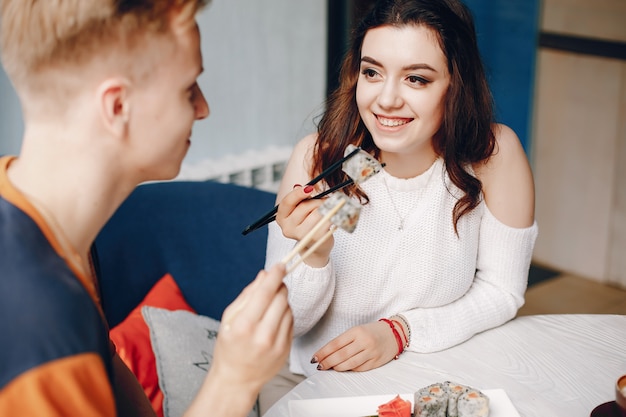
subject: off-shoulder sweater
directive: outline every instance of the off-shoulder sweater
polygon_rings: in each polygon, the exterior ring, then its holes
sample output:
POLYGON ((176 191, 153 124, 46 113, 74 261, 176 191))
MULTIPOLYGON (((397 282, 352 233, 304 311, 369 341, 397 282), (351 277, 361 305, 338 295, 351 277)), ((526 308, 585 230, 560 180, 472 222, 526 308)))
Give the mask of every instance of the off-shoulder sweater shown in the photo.
MULTIPOLYGON (((294 341, 290 357, 291 372, 308 376, 317 369, 310 362, 313 353, 335 337, 355 326, 400 314, 408 320, 411 330, 409 351, 426 353, 446 349, 467 340, 478 333, 500 325, 513 318, 523 304, 532 252, 538 231, 536 222, 528 228, 511 228, 495 218, 483 201, 470 213, 462 217, 458 223, 458 236, 453 229, 452 210, 461 192, 448 178, 442 159, 438 159, 425 173, 410 179, 394 178, 384 170, 360 185, 369 197, 369 203, 363 205, 356 228, 352 234, 340 229, 334 233, 335 241, 328 264, 321 268, 314 268, 303 263, 284 279, 289 291, 289 301, 294 314, 294 341)), ((269 226, 266 266, 274 264, 293 248, 296 242, 283 236, 279 227, 274 223, 269 226)))

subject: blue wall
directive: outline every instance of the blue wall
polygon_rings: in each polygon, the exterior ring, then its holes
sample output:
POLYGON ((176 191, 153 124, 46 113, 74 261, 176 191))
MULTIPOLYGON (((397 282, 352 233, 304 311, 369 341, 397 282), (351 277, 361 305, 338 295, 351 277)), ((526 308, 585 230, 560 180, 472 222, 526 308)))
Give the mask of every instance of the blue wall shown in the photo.
POLYGON ((495 100, 497 120, 511 127, 518 135, 527 153, 530 154, 535 65, 539 33, 540 0, 464 0, 474 15, 479 45, 495 100))

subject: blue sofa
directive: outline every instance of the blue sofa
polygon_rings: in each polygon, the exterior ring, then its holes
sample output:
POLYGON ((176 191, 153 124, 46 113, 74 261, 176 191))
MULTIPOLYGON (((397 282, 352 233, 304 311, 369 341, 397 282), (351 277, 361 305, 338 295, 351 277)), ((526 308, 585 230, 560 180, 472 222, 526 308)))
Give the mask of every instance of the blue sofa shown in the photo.
POLYGON ((199 314, 220 319, 224 309, 256 275, 264 264, 267 226, 244 237, 241 233, 242 229, 275 205, 275 194, 238 185, 213 182, 192 182, 172 181, 140 185, 115 213, 96 239, 95 245, 96 267, 100 282, 104 312, 111 327, 121 322, 164 274, 169 273, 174 277, 188 303, 199 314))

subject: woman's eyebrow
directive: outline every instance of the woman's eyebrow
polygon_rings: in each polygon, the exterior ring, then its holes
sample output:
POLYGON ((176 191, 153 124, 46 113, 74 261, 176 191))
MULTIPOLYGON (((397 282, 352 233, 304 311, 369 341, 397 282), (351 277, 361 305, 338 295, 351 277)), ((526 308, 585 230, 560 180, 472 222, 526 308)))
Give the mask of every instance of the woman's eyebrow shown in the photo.
POLYGON ((363 56, 361 59, 362 64, 364 62, 374 65, 382 67, 382 64, 380 63, 376 60, 375 59, 368 56, 363 56))
MULTIPOLYGON (((418 64, 412 64, 401 68, 405 71, 420 70, 428 70, 437 73, 435 69, 429 65, 424 63, 418 64)), ((383 65, 375 59, 368 56, 363 56, 361 59, 362 64, 364 62, 374 65, 378 66, 383 67, 383 65)))
POLYGON ((419 64, 414 64, 407 66, 403 67, 403 70, 407 71, 410 70, 428 70, 436 73, 437 71, 432 67, 427 64, 423 63, 419 64))

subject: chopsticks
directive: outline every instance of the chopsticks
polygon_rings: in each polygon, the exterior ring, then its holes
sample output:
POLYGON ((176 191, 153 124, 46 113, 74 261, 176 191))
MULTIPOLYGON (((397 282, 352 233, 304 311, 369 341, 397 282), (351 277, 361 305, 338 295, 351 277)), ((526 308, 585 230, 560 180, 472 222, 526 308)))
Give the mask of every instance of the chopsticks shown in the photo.
MULTIPOLYGON (((333 192, 341 189, 355 182, 351 178, 314 196, 310 199, 320 199, 333 192)), ((247 229, 242 232, 245 235, 263 226, 272 222, 276 219, 276 212, 277 206, 270 217, 268 217, 261 221, 261 219, 254 224, 257 226, 250 230, 246 231, 247 229)))
MULTIPOLYGON (((325 223, 341 209, 346 202, 346 200, 341 200, 338 204, 326 213, 316 224, 294 247, 281 261, 282 263, 287 264, 293 257, 299 253, 301 249, 305 247, 312 239, 315 233, 317 233, 325 223)), ((307 251, 307 256, 309 255, 311 251, 307 251)))
MULTIPOLYGON (((361 149, 360 147, 356 147, 353 151, 334 163, 306 184, 308 186, 314 185, 318 182, 323 179, 342 165, 346 161, 358 153, 361 149)), ((278 209, 278 204, 274 208, 254 222, 246 227, 242 232, 244 236, 255 230, 275 220, 275 216, 278 209)), ((350 179, 312 198, 321 198, 329 193, 346 186, 354 181, 350 179)))
POLYGON ((287 274, 292 272, 295 268, 332 236, 335 231, 339 228, 349 233, 353 233, 357 225, 361 209, 361 205, 342 193, 336 192, 327 199, 324 202, 318 209, 323 216, 319 222, 296 244, 290 253, 285 256, 281 262, 288 265, 295 255, 308 245, 315 234, 325 225, 328 220, 332 223, 329 229, 315 242, 302 253, 299 258, 288 266, 287 274))
POLYGON ((317 241, 313 245, 308 248, 306 252, 302 254, 298 260, 288 267, 286 274, 290 273, 302 262, 312 253, 328 239, 335 231, 339 227, 333 224, 325 234, 317 241))
MULTIPOLYGON (((350 206, 348 199, 344 196, 340 201, 327 211, 324 215, 313 227, 294 247, 281 261, 282 264, 287 265, 304 247, 310 243, 316 233, 329 221, 332 223, 328 231, 302 254, 299 259, 287 268, 286 274, 290 273, 302 262, 329 238, 340 226, 334 223, 332 218, 347 204, 350 206)), ((231 312, 228 319, 224 319, 222 323, 222 328, 226 330, 230 327, 230 323, 235 317, 244 307, 248 303, 246 298, 231 312)), ((327 202, 334 203, 332 196, 327 202)))

